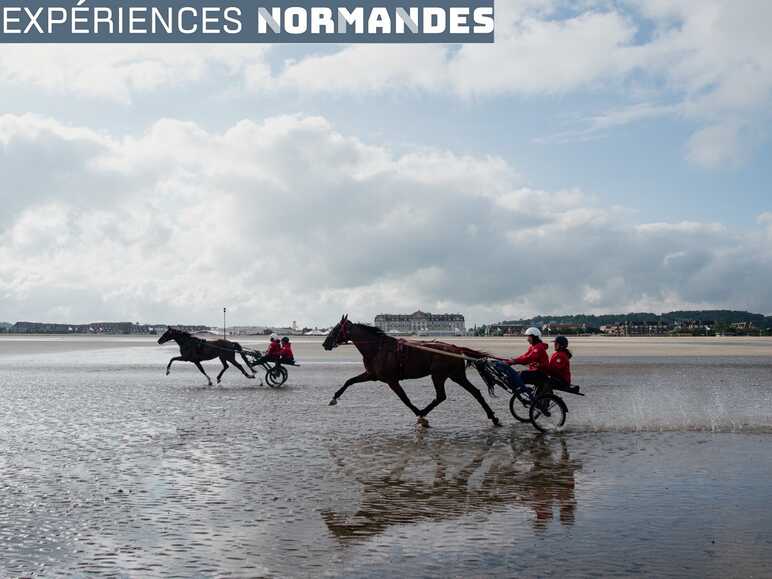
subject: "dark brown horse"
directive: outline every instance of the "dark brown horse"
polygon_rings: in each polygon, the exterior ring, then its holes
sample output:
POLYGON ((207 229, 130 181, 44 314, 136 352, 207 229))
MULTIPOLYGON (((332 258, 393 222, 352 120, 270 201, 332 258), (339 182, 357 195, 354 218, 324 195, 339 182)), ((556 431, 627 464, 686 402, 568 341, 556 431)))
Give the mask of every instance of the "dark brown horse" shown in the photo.
POLYGON ((254 379, 255 375, 247 372, 235 359, 236 352, 240 354, 243 360, 249 368, 249 363, 244 355, 240 344, 223 339, 213 341, 209 341, 193 336, 189 333, 169 327, 158 341, 159 345, 174 340, 180 348, 180 356, 171 358, 167 366, 166 375, 170 373, 171 366, 174 361, 184 361, 193 363, 207 379, 210 386, 212 382, 200 362, 219 358, 224 367, 217 376, 217 384, 221 382, 222 376, 228 368, 228 362, 234 365, 249 379, 254 379))
MULTIPOLYGON (((323 344, 324 349, 329 351, 342 344, 352 342, 362 355, 365 372, 346 381, 331 400, 330 405, 336 405, 338 400, 351 385, 371 381, 383 381, 417 417, 420 425, 428 426, 427 415, 446 399, 445 382, 449 379, 461 386, 477 400, 495 426, 501 426, 499 421, 479 390, 466 377, 466 365, 463 359, 412 347, 405 342, 386 335, 382 330, 363 324, 354 324, 344 315, 340 322, 330 331, 323 344), (435 399, 423 409, 418 409, 411 401, 400 384, 400 380, 420 378, 431 375, 436 393, 435 399)), ((489 357, 486 353, 467 348, 439 342, 430 342, 431 348, 452 354, 476 358, 489 357)))

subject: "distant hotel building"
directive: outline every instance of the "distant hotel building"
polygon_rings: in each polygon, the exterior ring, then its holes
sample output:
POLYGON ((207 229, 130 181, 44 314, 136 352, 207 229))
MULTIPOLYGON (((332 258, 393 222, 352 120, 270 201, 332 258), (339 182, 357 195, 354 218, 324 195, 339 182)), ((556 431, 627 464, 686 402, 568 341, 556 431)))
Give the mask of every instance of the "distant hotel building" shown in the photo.
POLYGON ((396 334, 453 335, 464 335, 466 332, 464 315, 458 314, 434 314, 417 311, 411 314, 381 314, 375 317, 375 326, 387 333, 396 334))

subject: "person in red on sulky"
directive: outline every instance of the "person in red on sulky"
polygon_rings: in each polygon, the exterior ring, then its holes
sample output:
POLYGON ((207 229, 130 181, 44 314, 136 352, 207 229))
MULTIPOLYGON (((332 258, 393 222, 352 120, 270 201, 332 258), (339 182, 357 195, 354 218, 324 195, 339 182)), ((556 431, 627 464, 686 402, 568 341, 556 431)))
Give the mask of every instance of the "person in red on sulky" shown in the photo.
POLYGON ((262 357, 258 359, 257 363, 274 362, 274 363, 279 362, 281 355, 281 351, 282 349, 281 344, 276 334, 271 334, 268 348, 262 357))
POLYGON ((547 353, 548 349, 548 345, 541 340, 541 332, 538 328, 532 327, 525 332, 530 346, 526 352, 520 356, 506 362, 511 365, 523 365, 528 366, 528 370, 523 371, 519 374, 524 383, 529 384, 539 384, 543 382, 548 374, 549 358, 547 353))
POLYGON ((529 344, 529 349, 522 355, 513 359, 501 361, 496 364, 507 376, 514 387, 521 390, 527 389, 525 384, 542 385, 548 378, 549 357, 547 353, 548 347, 541 339, 541 332, 538 328, 532 327, 525 331, 529 344), (527 365, 529 369, 519 373, 511 366, 516 364, 527 365))
POLYGON ((281 339, 281 347, 279 356, 281 363, 294 364, 294 355, 289 337, 286 336, 281 339))
POLYGON ((559 380, 565 386, 571 386, 571 379, 570 360, 573 356, 568 347, 568 339, 563 336, 557 336, 554 341, 554 345, 555 351, 549 361, 547 372, 549 376, 553 379, 559 380))

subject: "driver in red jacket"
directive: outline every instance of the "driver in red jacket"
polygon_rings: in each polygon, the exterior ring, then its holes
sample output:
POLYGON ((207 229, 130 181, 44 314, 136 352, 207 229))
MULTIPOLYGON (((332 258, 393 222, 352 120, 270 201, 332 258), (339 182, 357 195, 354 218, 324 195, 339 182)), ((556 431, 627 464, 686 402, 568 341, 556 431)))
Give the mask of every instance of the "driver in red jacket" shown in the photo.
POLYGON ((547 353, 548 347, 541 339, 541 332, 538 328, 532 327, 525 331, 530 347, 524 354, 516 358, 499 362, 498 367, 506 373, 513 385, 519 389, 525 389, 525 384, 541 385, 546 381, 549 362, 547 353), (518 364, 527 365, 529 369, 519 373, 510 366, 518 364))
POLYGON ((508 362, 512 365, 528 365, 528 370, 520 372, 520 377, 525 384, 530 384, 539 385, 546 381, 549 363, 548 350, 548 345, 542 341, 541 331, 537 328, 533 327, 526 330, 526 334, 530 347, 524 354, 508 362))
POLYGON ((281 354, 281 344, 276 334, 271 334, 268 348, 262 357, 258 361, 258 363, 273 362, 278 362, 280 358, 281 354))

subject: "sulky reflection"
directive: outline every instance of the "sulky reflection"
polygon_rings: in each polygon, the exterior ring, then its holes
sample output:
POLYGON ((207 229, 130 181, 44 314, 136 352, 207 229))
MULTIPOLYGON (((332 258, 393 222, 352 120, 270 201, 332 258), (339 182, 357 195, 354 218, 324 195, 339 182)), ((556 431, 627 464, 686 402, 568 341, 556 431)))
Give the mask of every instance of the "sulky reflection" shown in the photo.
POLYGON ((330 450, 335 462, 347 478, 354 478, 361 486, 359 504, 354 512, 343 509, 323 511, 323 520, 335 537, 342 541, 364 539, 381 534, 394 525, 446 521, 477 513, 486 513, 511 507, 525 507, 533 512, 533 524, 536 531, 541 531, 554 519, 556 510, 561 525, 573 525, 576 510, 575 473, 582 465, 570 457, 567 441, 538 435, 503 438, 492 436, 482 441, 461 440, 428 434, 420 430, 413 440, 396 439, 373 443, 366 441, 352 444, 351 451, 344 456, 339 451, 330 450))

